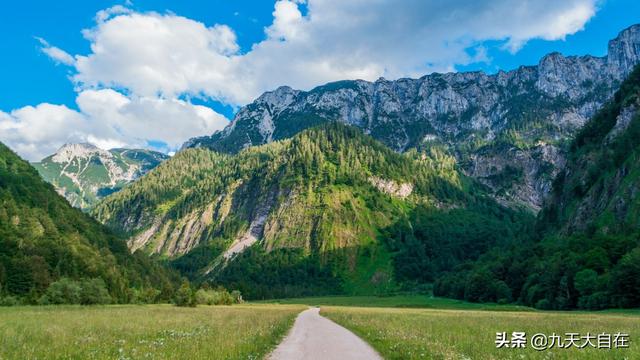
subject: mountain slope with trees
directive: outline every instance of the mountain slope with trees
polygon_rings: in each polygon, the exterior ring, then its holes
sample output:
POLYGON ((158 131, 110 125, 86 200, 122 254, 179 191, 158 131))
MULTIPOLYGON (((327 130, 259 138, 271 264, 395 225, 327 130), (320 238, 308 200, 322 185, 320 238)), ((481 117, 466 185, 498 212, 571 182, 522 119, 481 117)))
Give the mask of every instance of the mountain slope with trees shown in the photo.
POLYGON ((408 216, 417 208, 425 209, 445 222, 460 218, 473 233, 468 237, 458 230, 445 227, 441 229, 444 237, 456 234, 449 246, 459 248, 473 243, 474 251, 462 251, 436 265, 428 276, 435 276, 447 266, 478 255, 496 242, 517 237, 530 216, 504 208, 487 195, 483 187, 459 173, 454 159, 437 147, 399 154, 354 128, 336 122, 304 131, 290 139, 247 149, 235 155, 220 154, 204 149, 185 149, 135 183, 101 202, 92 212, 98 219, 116 230, 130 234, 129 247, 170 256, 175 267, 194 278, 210 280, 241 291, 248 298, 308 295, 326 293, 383 292, 398 286, 412 286, 397 281, 395 275, 402 266, 413 266, 400 252, 400 248, 386 241, 382 230, 408 216), (483 234, 502 234, 506 239, 482 239, 483 243, 474 243, 483 234))
POLYGON ((503 299, 510 299, 543 309, 568 309, 572 308, 599 309, 611 307, 640 307, 640 111, 640 67, 634 70, 615 95, 580 131, 571 145, 567 165, 554 182, 554 190, 538 220, 538 236, 526 242, 493 249, 476 261, 455 269, 436 282, 435 291, 438 295, 477 301, 498 301, 502 295, 486 296, 499 288, 504 294, 503 299))
POLYGON ((161 296, 170 296, 172 289, 172 280, 168 272, 151 259, 141 254, 130 254, 124 241, 112 234, 109 230, 81 211, 70 206, 66 200, 56 193, 53 187, 42 180, 35 169, 5 146, 0 143, 0 237, 0 296, 7 296, 31 303, 41 300, 44 294, 50 295, 47 300, 56 302, 55 296, 65 289, 76 289, 81 283, 84 290, 91 289, 104 302, 106 290, 107 301, 124 302, 131 301, 137 292, 153 289, 162 292, 161 296))

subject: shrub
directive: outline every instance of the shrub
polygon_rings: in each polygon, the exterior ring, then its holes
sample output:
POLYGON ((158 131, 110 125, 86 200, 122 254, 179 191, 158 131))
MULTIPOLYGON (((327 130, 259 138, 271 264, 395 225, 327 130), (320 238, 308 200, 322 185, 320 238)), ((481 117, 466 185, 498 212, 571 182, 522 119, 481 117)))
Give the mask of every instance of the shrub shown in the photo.
POLYGON ((208 305, 228 305, 242 303, 243 301, 240 291, 235 290, 230 293, 223 287, 218 287, 220 288, 214 290, 212 289, 202 288, 197 291, 195 295, 196 300, 197 304, 208 305))
POLYGON ((161 291, 154 288, 144 288, 142 289, 131 289, 132 293, 132 302, 138 304, 152 304, 158 302, 161 291))
POLYGON ((40 299, 39 303, 44 304, 79 304, 81 300, 81 288, 79 282, 66 278, 61 278, 61 279, 51 284, 47 289, 45 295, 40 299))
POLYGON ((239 304, 244 302, 240 291, 238 290, 233 290, 231 293, 231 295, 235 303, 239 304))
POLYGON ((66 278, 61 278, 49 286, 44 294, 37 301, 38 305, 61 304, 80 304, 84 305, 107 304, 111 303, 112 299, 103 280, 99 278, 87 279, 83 279, 79 281, 66 278))
POLYGON ((8 296, 4 297, 0 297, 0 306, 15 306, 20 304, 19 300, 17 297, 13 296, 8 296))
POLYGON ((546 310, 550 310, 552 309, 552 305, 550 301, 547 299, 542 299, 537 302, 536 301, 535 308, 537 309, 546 310))
POLYGON ((112 299, 107 290, 106 285, 102 279, 98 278, 92 279, 85 279, 80 282, 81 291, 80 298, 80 303, 84 305, 104 304, 108 304, 112 302, 112 299))
POLYGON ((174 298, 174 302, 176 306, 183 307, 195 307, 197 304, 195 295, 188 281, 184 281, 180 287, 176 292, 174 298))

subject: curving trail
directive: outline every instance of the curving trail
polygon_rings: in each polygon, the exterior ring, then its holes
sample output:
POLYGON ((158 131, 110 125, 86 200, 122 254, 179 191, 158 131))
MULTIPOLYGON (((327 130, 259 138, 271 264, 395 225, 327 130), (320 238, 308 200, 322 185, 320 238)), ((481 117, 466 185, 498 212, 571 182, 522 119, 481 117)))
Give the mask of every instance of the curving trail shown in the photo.
POLYGON ((382 359, 380 355, 368 344, 350 331, 319 314, 320 308, 311 308, 299 314, 289 334, 268 357, 269 360, 331 360, 335 359, 346 360, 356 359, 361 360, 382 359))

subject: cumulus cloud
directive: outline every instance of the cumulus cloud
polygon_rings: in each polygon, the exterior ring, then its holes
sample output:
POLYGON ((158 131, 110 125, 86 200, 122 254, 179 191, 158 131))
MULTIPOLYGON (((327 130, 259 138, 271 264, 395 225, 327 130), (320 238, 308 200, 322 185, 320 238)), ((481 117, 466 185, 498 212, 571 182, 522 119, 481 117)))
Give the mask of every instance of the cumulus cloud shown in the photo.
POLYGON ((154 13, 135 14, 121 15, 99 24, 95 28, 84 31, 84 35, 92 44, 92 53, 86 56, 77 56, 75 81, 84 88, 124 86, 137 95, 152 96, 159 93, 167 97, 175 97, 183 93, 205 93, 214 98, 224 99, 241 90, 241 84, 230 82, 229 77, 233 72, 231 66, 233 62, 232 57, 239 49, 234 32, 226 25, 216 25, 208 27, 201 23, 182 17, 170 14, 162 15, 154 13))
POLYGON ((280 0, 275 3, 272 23, 264 29, 265 38, 248 49, 239 48, 235 31, 225 24, 207 24, 171 13, 137 12, 126 6, 115 6, 96 13, 95 26, 82 32, 91 46, 88 54, 71 55, 41 39, 42 51, 58 62, 72 67, 71 76, 78 92, 78 111, 48 103, 0 114, 0 140, 8 141, 22 154, 33 159, 49 153, 65 141, 88 141, 105 146, 145 146, 151 141, 163 141, 172 149, 192 136, 209 134, 228 123, 211 109, 179 99, 198 97, 215 100, 235 107, 246 104, 265 91, 284 85, 305 89, 339 79, 363 79, 415 77, 434 71, 452 71, 456 66, 478 61, 488 61, 485 40, 499 40, 506 51, 516 52, 530 39, 558 40, 581 30, 597 10, 597 0, 495 0, 481 1, 463 0, 435 1, 413 0, 340 1, 318 0, 280 0), (40 126, 51 131, 26 131, 40 126))
POLYGON ((88 142, 105 149, 120 147, 148 148, 151 141, 167 143, 167 150, 177 148, 188 138, 220 130, 228 123, 227 119, 207 107, 194 105, 182 100, 140 97, 130 98, 110 89, 81 91, 77 98, 78 112, 65 106, 45 103, 21 108, 10 113, 0 112, 0 134, 3 141, 25 158, 32 161, 39 160, 53 153, 64 143, 88 142))
POLYGON ((169 96, 186 93, 202 95, 234 105, 241 105, 251 101, 263 92, 284 84, 303 89, 340 79, 417 76, 433 71, 447 71, 479 59, 470 56, 467 50, 486 40, 504 40, 507 50, 516 51, 530 39, 558 40, 579 31, 596 12, 596 0, 527 0, 521 1, 501 0, 481 1, 455 0, 440 2, 418 0, 394 1, 387 0, 371 1, 355 0, 349 1, 309 0, 303 16, 301 1, 280 0, 275 3, 272 24, 265 29, 265 39, 241 54, 233 30, 226 26, 218 24, 211 26, 170 13, 126 13, 111 17, 84 33, 92 45, 92 54, 77 57, 75 81, 83 87, 122 86, 136 93, 147 95, 160 93, 169 96))

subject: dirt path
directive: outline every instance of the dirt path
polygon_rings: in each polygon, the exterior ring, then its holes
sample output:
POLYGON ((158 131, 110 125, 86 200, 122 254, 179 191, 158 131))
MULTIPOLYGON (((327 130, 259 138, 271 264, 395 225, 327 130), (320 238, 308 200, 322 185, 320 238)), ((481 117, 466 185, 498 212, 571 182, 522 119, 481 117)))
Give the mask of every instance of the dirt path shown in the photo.
POLYGON ((350 331, 319 314, 320 308, 311 308, 299 314, 291 331, 278 347, 269 355, 268 360, 311 360, 315 359, 322 360, 378 359, 382 359, 378 353, 369 345, 350 331))

